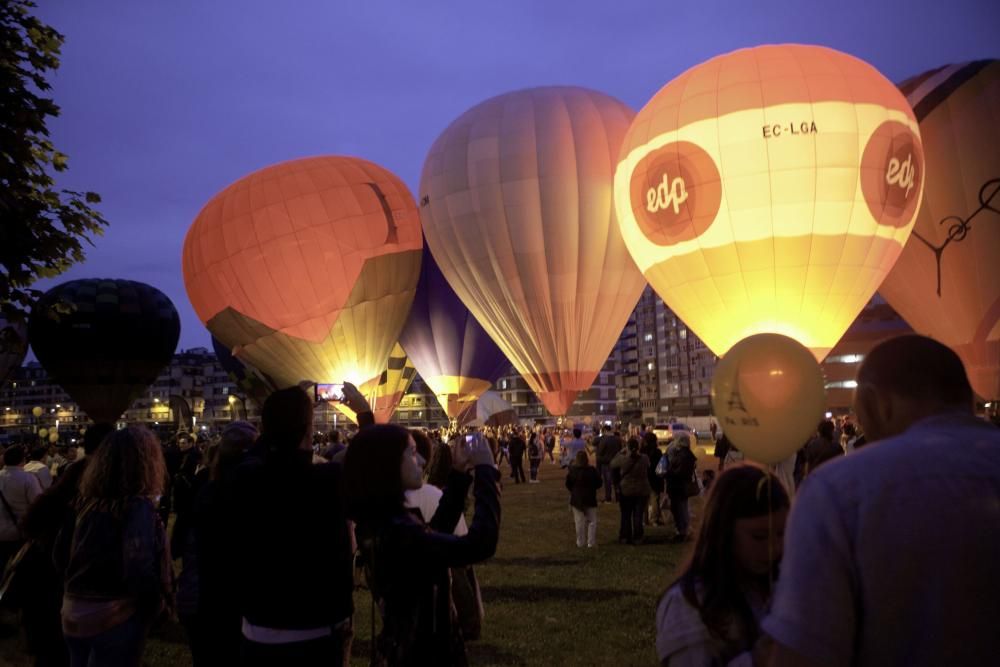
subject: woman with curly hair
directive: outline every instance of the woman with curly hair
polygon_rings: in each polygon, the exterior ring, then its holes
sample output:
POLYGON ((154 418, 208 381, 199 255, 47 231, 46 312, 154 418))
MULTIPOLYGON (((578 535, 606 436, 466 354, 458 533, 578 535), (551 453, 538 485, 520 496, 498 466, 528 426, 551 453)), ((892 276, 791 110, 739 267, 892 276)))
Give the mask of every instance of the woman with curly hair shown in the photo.
POLYGON ((656 646, 661 665, 675 667, 714 665, 745 666, 765 664, 768 642, 761 635, 759 622, 771 594, 771 586, 781 556, 784 527, 789 508, 788 496, 777 478, 756 466, 744 465, 725 469, 714 481, 706 503, 705 514, 690 559, 660 600, 656 614, 656 646))
POLYGON ((171 577, 169 548, 164 527, 157 514, 157 503, 163 490, 166 471, 160 443, 153 433, 141 426, 131 426, 107 436, 91 458, 81 480, 76 520, 72 530, 64 529, 59 539, 70 543, 67 551, 57 547, 57 554, 69 553, 65 563, 60 564, 64 572, 65 592, 61 617, 72 666, 103 665, 140 665, 148 628, 158 615, 171 604, 171 577))

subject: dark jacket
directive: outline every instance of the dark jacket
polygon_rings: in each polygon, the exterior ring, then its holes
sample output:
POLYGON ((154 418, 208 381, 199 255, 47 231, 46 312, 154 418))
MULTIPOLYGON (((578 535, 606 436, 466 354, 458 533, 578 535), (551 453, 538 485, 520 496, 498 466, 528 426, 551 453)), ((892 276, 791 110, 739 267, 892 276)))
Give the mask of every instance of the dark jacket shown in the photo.
POLYGON ((132 600, 139 612, 150 618, 159 613, 164 605, 170 603, 171 578, 169 549, 164 528, 151 499, 134 496, 111 509, 92 501, 86 502, 80 509, 71 530, 62 530, 58 542, 69 541, 69 549, 56 544, 56 558, 68 553, 67 562, 57 562, 57 568, 64 573, 65 592, 68 596, 96 600, 132 600))
POLYGON ((832 441, 817 435, 804 447, 804 462, 805 468, 803 476, 807 476, 822 464, 831 459, 835 458, 844 454, 843 449, 832 441))
POLYGON ((664 492, 664 479, 656 474, 656 468, 663 454, 655 442, 655 435, 652 443, 645 442, 641 450, 647 457, 649 461, 648 477, 653 493, 658 494, 664 492))
POLYGON ((333 463, 311 464, 311 452, 304 451, 293 454, 268 454, 263 462, 252 461, 242 465, 235 472, 227 501, 229 521, 218 527, 226 535, 220 535, 229 575, 234 577, 234 585, 225 587, 237 594, 236 603, 241 616, 254 625, 278 629, 307 629, 333 626, 349 617, 353 611, 352 553, 342 492, 341 468, 333 463), (314 558, 323 559, 322 574, 308 565, 314 558))
POLYGON ((692 480, 697 464, 697 458, 690 448, 678 445, 671 447, 668 451, 669 466, 666 481, 667 493, 671 495, 685 495, 687 484, 692 480))
POLYGON ((648 479, 649 465, 649 459, 643 454, 637 452, 633 455, 624 450, 612 460, 611 467, 620 471, 621 477, 621 491, 624 496, 634 497, 649 496, 652 492, 648 479))
POLYGON ((622 448, 622 442, 620 437, 609 433, 609 434, 601 436, 596 448, 596 461, 598 465, 609 465, 622 448))
POLYGON ((511 439, 509 445, 509 455, 511 461, 522 461, 526 450, 526 445, 523 439, 519 436, 514 435, 511 439))
POLYGON ((570 506, 580 510, 597 507, 597 491, 602 485, 602 480, 597 470, 591 466, 578 466, 574 465, 570 467, 565 483, 566 487, 570 492, 570 506))
POLYGON ((378 649, 390 665, 466 665, 464 645, 458 624, 453 622, 449 568, 471 565, 491 557, 496 551, 500 524, 499 473, 493 466, 478 466, 475 475, 475 512, 467 535, 459 537, 452 534, 462 512, 472 477, 454 471, 449 478, 437 510, 429 525, 403 509, 391 517, 358 523, 357 532, 373 591, 382 608, 383 630, 378 639, 378 649))

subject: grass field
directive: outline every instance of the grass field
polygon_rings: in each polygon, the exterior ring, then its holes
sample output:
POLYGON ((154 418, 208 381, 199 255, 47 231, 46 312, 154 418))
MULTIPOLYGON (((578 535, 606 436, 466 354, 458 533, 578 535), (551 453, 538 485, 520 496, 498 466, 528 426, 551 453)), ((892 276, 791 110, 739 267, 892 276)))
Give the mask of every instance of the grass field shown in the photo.
MULTIPOLYGON (((486 610, 482 639, 467 645, 471 665, 656 665, 654 647, 654 615, 656 602, 689 546, 668 544, 673 529, 667 513, 667 527, 648 527, 644 546, 617 545, 618 505, 602 504, 599 508, 597 549, 577 549, 564 481, 564 470, 546 461, 540 471, 541 484, 514 485, 505 467, 500 545, 495 558, 476 567, 486 610)), ((157 629, 147 646, 145 662, 153 667, 191 664, 183 634, 177 625, 169 624, 157 629)), ((370 599, 364 590, 355 593, 355 638, 352 665, 368 665, 370 630, 370 599)), ((30 665, 15 636, 0 640, 0 665, 18 667, 30 665)), ((691 504, 696 524, 703 504, 696 497, 691 504)))

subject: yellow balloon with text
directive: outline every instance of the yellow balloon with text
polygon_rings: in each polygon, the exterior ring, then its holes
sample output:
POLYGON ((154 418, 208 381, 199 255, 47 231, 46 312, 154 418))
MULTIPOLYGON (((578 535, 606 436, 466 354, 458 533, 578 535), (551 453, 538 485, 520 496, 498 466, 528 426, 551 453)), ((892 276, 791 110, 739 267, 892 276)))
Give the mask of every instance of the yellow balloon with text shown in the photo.
POLYGON ((723 355, 738 341, 756 333, 780 333, 802 342, 821 361, 872 296, 900 254, 912 230, 925 181, 922 143, 912 109, 898 89, 870 64, 824 46, 767 45, 722 55, 689 69, 662 88, 635 117, 622 145, 614 180, 614 201, 622 236, 639 269, 666 303, 716 355, 723 355))
POLYGON ((765 333, 748 337, 732 347, 717 365, 714 373, 711 392, 715 415, 723 431, 730 440, 748 459, 765 464, 775 464, 791 456, 813 435, 824 412, 826 403, 822 371, 810 350, 794 340, 782 335, 765 333))

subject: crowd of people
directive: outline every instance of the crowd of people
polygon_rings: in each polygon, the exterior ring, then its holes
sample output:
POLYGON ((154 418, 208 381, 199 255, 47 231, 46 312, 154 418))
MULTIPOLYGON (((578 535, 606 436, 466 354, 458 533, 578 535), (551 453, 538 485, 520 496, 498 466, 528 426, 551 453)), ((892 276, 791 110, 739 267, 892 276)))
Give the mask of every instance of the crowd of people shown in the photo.
POLYGON ((965 371, 953 352, 929 339, 910 335, 881 344, 867 356, 859 373, 855 421, 823 421, 798 453, 773 466, 756 465, 713 427, 715 464, 708 466, 687 434, 676 435, 664 449, 651 429, 604 426, 593 432, 515 426, 428 432, 375 424, 364 398, 348 384, 344 401, 359 415, 356 433, 313 435, 313 399, 297 387, 274 392, 263 405, 260 426, 235 421, 210 443, 184 439, 164 446, 145 428, 94 425, 85 433, 81 455, 56 461, 46 449, 7 448, 0 473, 0 559, 17 563, 1 602, 18 606, 28 648, 39 665, 140 665, 147 632, 159 618, 174 616, 185 630, 195 665, 349 664, 353 639, 354 592, 359 582, 371 592, 373 665, 466 665, 465 642, 479 637, 483 611, 473 566, 492 557, 499 543, 501 476, 513 484, 538 483, 542 464, 564 479, 576 548, 595 549, 599 503, 619 505, 618 543, 641 546, 649 526, 672 525, 673 538, 687 556, 655 606, 655 651, 662 665, 979 665, 995 661, 1000 641, 991 629, 1000 615, 1000 585, 990 575, 1000 547, 1000 429, 976 417, 965 371), (702 496, 698 521, 692 522, 689 501, 702 496))

